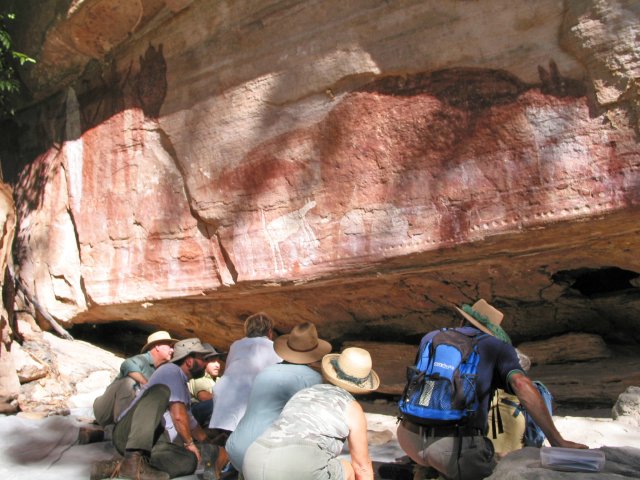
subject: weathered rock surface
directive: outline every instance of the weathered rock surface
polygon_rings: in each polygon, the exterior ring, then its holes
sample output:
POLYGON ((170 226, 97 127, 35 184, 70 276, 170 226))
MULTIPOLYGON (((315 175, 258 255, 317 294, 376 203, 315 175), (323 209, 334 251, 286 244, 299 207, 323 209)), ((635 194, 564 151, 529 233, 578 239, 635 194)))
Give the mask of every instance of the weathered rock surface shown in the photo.
POLYGON ((56 413, 67 414, 72 411, 81 416, 91 416, 93 400, 101 394, 118 372, 123 359, 99 348, 78 340, 72 341, 59 338, 47 332, 41 332, 21 322, 20 329, 25 338, 21 351, 41 365, 46 365, 46 375, 23 383, 18 400, 21 412, 37 413, 45 415, 56 413))
POLYGON ((596 479, 619 480, 625 478, 636 478, 640 469, 640 449, 631 447, 603 447, 599 449, 605 453, 605 465, 603 471, 590 473, 565 472, 542 468, 540 461, 540 449, 532 447, 528 447, 511 453, 501 460, 494 472, 488 479, 495 480, 513 480, 570 479, 596 479))
POLYGON ((321 334, 335 343, 352 339, 411 343, 426 331, 457 321, 452 306, 484 297, 505 312, 505 326, 516 343, 571 332, 598 333, 610 341, 638 343, 640 309, 640 222, 640 146, 638 142, 638 2, 537 0, 356 2, 241 1, 225 2, 84 0, 57 2, 32 12, 25 1, 15 5, 24 23, 16 34, 17 45, 39 61, 24 77, 34 101, 6 128, 0 146, 3 166, 15 184, 19 218, 16 271, 31 296, 64 325, 126 321, 167 329, 178 336, 198 335, 223 348, 242 335, 242 319, 256 310, 270 311, 284 332, 300 321, 315 321, 321 334))
POLYGON ((542 364, 563 363, 579 361, 586 361, 607 358, 612 355, 601 336, 597 335, 580 333, 570 333, 541 341, 531 342, 525 342, 518 345, 518 349, 530 358, 532 364, 542 364))
POLYGON ((19 343, 13 341, 11 350, 11 354, 14 360, 15 365, 15 369, 18 375, 19 380, 21 384, 28 383, 39 379, 45 377, 50 373, 51 369, 48 365, 23 349, 19 343))
POLYGON ((612 415, 613 419, 636 426, 640 426, 640 387, 636 386, 630 386, 619 396, 612 410, 612 415))
POLYGON ((612 347, 612 357, 594 361, 563 364, 537 365, 532 367, 528 374, 533 379, 542 381, 552 393, 556 401, 566 405, 571 404, 578 406, 592 408, 609 407, 615 404, 620 394, 625 391, 627 387, 640 385, 640 359, 636 347, 628 348, 612 347))

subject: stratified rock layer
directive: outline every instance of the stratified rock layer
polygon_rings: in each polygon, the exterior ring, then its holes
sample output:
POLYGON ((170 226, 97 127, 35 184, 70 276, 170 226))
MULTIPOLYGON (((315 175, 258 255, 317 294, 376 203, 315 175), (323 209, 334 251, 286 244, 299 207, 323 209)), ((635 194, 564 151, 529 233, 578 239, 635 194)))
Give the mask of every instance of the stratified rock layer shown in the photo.
POLYGON ((44 9, 24 28, 24 50, 40 60, 25 77, 35 99, 2 143, 3 160, 25 165, 14 175, 19 216, 17 270, 29 295, 64 325, 125 320, 168 329, 178 336, 198 335, 223 348, 241 335, 241 320, 258 309, 272 313, 281 332, 307 319, 335 344, 348 339, 414 342, 427 330, 459 321, 451 306, 484 297, 505 312, 505 327, 517 342, 570 332, 598 333, 608 341, 639 341, 640 151, 638 136, 638 6, 630 1, 536 1, 283 2, 201 2, 148 0, 125 5, 107 0, 86 0, 44 9))

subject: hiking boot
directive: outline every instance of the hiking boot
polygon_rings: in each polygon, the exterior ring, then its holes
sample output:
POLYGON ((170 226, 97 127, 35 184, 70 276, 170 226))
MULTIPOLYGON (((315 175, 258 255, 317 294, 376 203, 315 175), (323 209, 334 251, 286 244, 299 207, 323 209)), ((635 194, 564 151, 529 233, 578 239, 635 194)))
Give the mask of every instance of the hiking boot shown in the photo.
POLYGON ((115 458, 108 460, 94 462, 91 467, 90 480, 97 480, 110 479, 122 459, 121 457, 115 457, 115 458))
POLYGON ((116 472, 114 472, 114 478, 121 478, 137 480, 169 480, 170 478, 168 473, 158 470, 150 466, 146 458, 138 451, 133 452, 126 452, 124 458, 120 464, 116 472))

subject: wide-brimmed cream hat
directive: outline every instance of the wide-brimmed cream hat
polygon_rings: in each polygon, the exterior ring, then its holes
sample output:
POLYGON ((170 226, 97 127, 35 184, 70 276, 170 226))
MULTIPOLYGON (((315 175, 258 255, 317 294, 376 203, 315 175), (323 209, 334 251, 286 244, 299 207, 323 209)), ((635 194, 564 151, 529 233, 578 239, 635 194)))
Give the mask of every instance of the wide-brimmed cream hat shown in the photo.
POLYGON ((176 343, 179 340, 171 338, 171 335, 166 331, 158 331, 153 333, 148 336, 147 343, 141 348, 141 353, 145 353, 157 344, 164 343, 172 345, 176 343))
POLYGON ((332 348, 331 344, 325 340, 319 339, 316 327, 313 323, 305 322, 294 327, 289 334, 282 335, 274 341, 274 347, 276 354, 289 363, 300 364, 309 364, 320 360, 327 354, 331 352, 332 348))
POLYGON ((482 331, 498 338, 508 343, 511 343, 510 338, 500 326, 505 315, 483 299, 480 299, 471 306, 463 304, 462 308, 455 307, 462 316, 470 323, 482 331))
POLYGON ((325 377, 330 383, 343 388, 349 392, 358 394, 371 392, 377 389, 380 385, 380 381, 378 375, 372 368, 371 356, 367 350, 357 347, 348 347, 339 354, 328 354, 323 357, 321 366, 322 372, 325 377))

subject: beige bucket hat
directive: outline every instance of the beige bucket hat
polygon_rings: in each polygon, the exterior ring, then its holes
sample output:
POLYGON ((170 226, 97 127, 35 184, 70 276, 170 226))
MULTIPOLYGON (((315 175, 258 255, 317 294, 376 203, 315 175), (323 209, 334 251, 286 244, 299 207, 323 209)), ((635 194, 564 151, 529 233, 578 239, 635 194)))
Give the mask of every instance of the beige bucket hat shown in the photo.
POLYGON ((372 362, 370 354, 367 350, 357 347, 348 347, 339 354, 328 354, 323 357, 321 366, 322 372, 325 377, 330 383, 343 388, 349 392, 355 394, 372 392, 378 388, 380 384, 379 376, 372 368, 372 362))
POLYGON ((171 362, 176 363, 180 361, 187 356, 192 353, 204 355, 210 355, 212 350, 201 343, 200 339, 196 338, 190 338, 184 340, 178 341, 174 346, 174 352, 172 357, 171 362))
POLYGON ((304 322, 294 327, 289 334, 282 335, 274 341, 274 348, 276 353, 284 360, 290 363, 299 364, 309 364, 320 360, 327 354, 331 352, 332 348, 330 343, 319 338, 315 325, 310 322, 304 322))
POLYGON ((147 343, 141 348, 141 353, 145 353, 153 347, 161 343, 165 343, 173 345, 179 340, 172 338, 170 334, 166 331, 158 331, 153 333, 148 336, 147 343))

